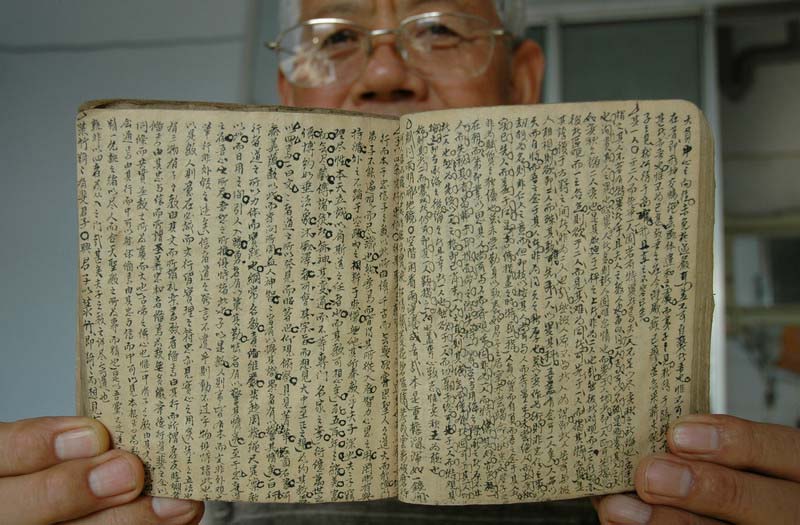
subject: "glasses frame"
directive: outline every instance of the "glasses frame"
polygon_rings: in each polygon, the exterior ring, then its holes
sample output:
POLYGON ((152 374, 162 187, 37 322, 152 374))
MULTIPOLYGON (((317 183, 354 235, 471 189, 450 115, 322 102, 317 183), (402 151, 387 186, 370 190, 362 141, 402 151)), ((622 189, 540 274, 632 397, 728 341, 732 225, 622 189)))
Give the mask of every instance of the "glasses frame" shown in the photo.
MULTIPOLYGON (((393 29, 384 28, 371 30, 350 20, 342 18, 316 18, 307 20, 297 24, 283 31, 272 41, 265 42, 264 46, 277 53, 283 52, 293 54, 293 51, 281 46, 281 42, 288 33, 306 25, 326 24, 346 24, 362 32, 366 37, 366 53, 367 59, 371 56, 375 48, 373 40, 379 37, 389 35, 399 36, 408 25, 424 19, 453 15, 480 21, 490 26, 491 22, 482 17, 465 13, 433 11, 414 15, 403 19, 397 27, 393 29)), ((436 75, 426 75, 408 63, 408 51, 402 44, 402 38, 396 38, 394 45, 404 62, 408 67, 424 77, 435 79, 436 75)), ((512 33, 503 28, 490 28, 485 31, 487 36, 491 37, 491 48, 490 55, 494 52, 495 38, 512 37, 512 33)), ((481 70, 466 78, 474 78, 484 73, 492 60, 488 60, 481 70)), ((367 63, 366 61, 359 74, 363 73, 367 63)), ((321 87, 333 84, 333 82, 316 86, 321 87)))

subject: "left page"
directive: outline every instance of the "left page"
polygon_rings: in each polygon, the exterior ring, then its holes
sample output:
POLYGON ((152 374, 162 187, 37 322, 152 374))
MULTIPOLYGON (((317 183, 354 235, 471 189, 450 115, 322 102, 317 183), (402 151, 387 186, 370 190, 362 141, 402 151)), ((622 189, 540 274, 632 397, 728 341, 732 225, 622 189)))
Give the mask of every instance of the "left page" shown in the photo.
POLYGON ((194 499, 288 502, 358 501, 397 495, 396 318, 396 266, 393 246, 398 133, 397 120, 331 112, 194 104, 117 102, 83 106, 77 118, 79 268, 78 341, 79 406, 84 414, 98 419, 110 430, 114 445, 140 456, 146 466, 148 494, 194 499))

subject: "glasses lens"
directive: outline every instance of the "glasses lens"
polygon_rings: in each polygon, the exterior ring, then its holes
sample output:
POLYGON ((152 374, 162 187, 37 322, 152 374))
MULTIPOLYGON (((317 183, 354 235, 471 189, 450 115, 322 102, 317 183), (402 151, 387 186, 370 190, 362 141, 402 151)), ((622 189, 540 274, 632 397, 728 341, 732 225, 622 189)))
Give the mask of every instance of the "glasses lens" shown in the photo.
POLYGON ((453 14, 442 14, 424 17, 408 22, 402 29, 403 47, 409 65, 425 76, 455 81, 480 75, 485 71, 491 59, 494 48, 494 38, 488 21, 467 15, 453 14))
POLYGON ((291 83, 303 87, 318 87, 338 82, 348 82, 359 75, 366 58, 366 36, 360 28, 349 24, 336 22, 317 22, 309 21, 286 32, 280 42, 280 66, 283 73, 291 83))

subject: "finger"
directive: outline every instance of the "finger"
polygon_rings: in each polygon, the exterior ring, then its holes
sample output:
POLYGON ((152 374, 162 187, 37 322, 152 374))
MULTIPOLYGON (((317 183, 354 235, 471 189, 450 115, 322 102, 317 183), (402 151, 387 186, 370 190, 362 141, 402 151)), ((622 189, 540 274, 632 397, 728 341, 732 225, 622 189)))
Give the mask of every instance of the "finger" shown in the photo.
POLYGON ((0 523, 30 524, 51 523, 82 517, 99 510, 132 501, 141 492, 144 482, 144 469, 138 458, 126 452, 113 450, 97 457, 64 462, 42 471, 27 475, 0 479, 0 523))
POLYGON ((197 525, 203 517, 204 507, 202 502, 167 498, 155 498, 147 496, 138 498, 132 502, 104 510, 80 519, 68 522, 68 525, 106 525, 112 523, 116 525, 197 525))
POLYGON ((90 418, 74 417, 45 417, 18 421, 11 423, 0 423, 0 477, 12 476, 36 472, 66 460, 91 457, 105 452, 109 447, 109 438, 108 433, 101 423, 90 418))
POLYGON ((793 523, 800 514, 800 484, 736 470, 715 464, 697 461, 689 461, 667 453, 646 458, 638 465, 635 476, 635 484, 639 497, 647 503, 670 506, 697 514, 742 524, 761 523, 793 523))
POLYGON ((654 525, 718 525, 724 523, 713 519, 700 516, 681 510, 663 506, 646 504, 634 496, 626 495, 612 495, 601 499, 596 505, 599 519, 602 525, 637 525, 641 524, 654 525))
POLYGON ((730 416, 716 415, 693 415, 682 419, 673 426, 668 433, 668 444, 671 451, 682 457, 716 463, 737 469, 751 470, 784 479, 800 482, 800 430, 778 425, 757 423, 730 416))

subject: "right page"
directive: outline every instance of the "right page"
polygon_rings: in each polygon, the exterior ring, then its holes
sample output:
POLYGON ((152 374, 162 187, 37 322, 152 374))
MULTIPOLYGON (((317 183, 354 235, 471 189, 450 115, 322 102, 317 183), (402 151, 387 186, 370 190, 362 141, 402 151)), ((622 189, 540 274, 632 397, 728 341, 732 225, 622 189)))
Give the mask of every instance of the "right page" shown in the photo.
POLYGON ((706 120, 694 105, 680 101, 633 101, 452 110, 411 115, 401 119, 404 164, 398 190, 399 436, 399 494, 403 501, 432 504, 504 503, 567 498, 632 490, 635 465, 644 455, 665 449, 667 426, 683 414, 708 410, 708 359, 712 310, 713 146, 706 120))

